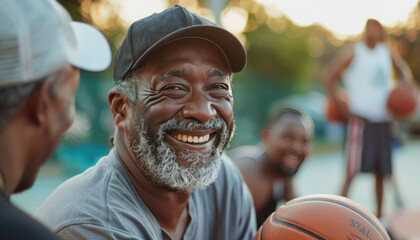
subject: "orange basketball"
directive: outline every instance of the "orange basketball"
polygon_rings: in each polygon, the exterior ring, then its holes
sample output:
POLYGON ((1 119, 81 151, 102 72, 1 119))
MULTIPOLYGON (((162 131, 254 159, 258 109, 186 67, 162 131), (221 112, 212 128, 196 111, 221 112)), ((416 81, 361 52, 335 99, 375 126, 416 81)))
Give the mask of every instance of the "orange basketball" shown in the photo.
POLYGON ((302 240, 323 239, 334 240, 338 239, 347 240, 391 240, 386 231, 379 221, 372 213, 365 209, 359 204, 347 198, 339 196, 326 194, 318 194, 298 198, 291 200, 271 214, 260 228, 253 240, 302 240))
POLYGON ((388 108, 396 118, 403 119, 410 117, 416 110, 417 106, 417 102, 418 94, 417 89, 406 84, 400 84, 392 90, 388 97, 387 104, 388 108))
MULTIPOLYGON (((329 96, 327 102, 326 114, 327 120, 334 122, 340 122, 342 123, 347 121, 347 117, 340 111, 339 107, 336 103, 331 96, 329 96)), ((339 98, 340 96, 340 101, 342 101, 346 107, 347 105, 347 95, 343 92, 341 92, 339 98)))

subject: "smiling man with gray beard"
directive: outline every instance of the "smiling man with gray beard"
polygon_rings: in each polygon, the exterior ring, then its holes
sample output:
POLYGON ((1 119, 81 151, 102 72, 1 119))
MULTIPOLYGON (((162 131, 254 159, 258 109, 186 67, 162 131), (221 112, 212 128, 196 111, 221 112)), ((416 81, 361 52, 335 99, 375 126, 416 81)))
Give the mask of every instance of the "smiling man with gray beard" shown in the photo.
POLYGON ((217 176, 221 162, 220 158, 225 147, 228 143, 230 134, 225 123, 220 118, 213 118, 204 124, 191 119, 186 119, 178 122, 174 119, 171 119, 160 126, 157 134, 157 138, 153 138, 153 135, 146 133, 151 132, 145 124, 144 120, 137 121, 142 117, 134 115, 135 117, 134 121, 136 126, 142 126, 136 130, 140 139, 131 141, 131 146, 136 158, 136 162, 140 171, 153 185, 166 191, 185 192, 192 192, 197 189, 202 189, 213 183, 217 176), (185 150, 176 150, 165 142, 165 132, 174 129, 188 131, 196 130, 213 129, 217 130, 219 135, 219 140, 211 151, 204 152, 185 150), (177 154, 182 155, 190 167, 183 167, 176 162, 177 154))
POLYGON ((234 131, 232 84, 232 74, 242 70, 246 63, 246 52, 236 36, 178 5, 138 21, 131 25, 115 56, 114 63, 114 86, 108 93, 109 106, 116 126, 113 141, 114 146, 108 155, 99 160, 96 165, 64 183, 51 194, 37 212, 36 217, 45 222, 52 230, 65 239, 184 239, 217 240, 252 239, 256 233, 255 215, 251 195, 234 164, 222 154, 234 131))

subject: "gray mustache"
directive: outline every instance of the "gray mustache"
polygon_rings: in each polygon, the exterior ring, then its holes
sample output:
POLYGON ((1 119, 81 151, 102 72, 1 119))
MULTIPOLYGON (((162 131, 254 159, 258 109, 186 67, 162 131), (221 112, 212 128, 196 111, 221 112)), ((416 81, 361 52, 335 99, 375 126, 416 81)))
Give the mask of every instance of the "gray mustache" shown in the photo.
POLYGON ((204 130, 209 130, 222 131, 227 128, 227 127, 223 120, 219 118, 213 118, 208 121, 204 123, 198 121, 193 119, 192 119, 177 120, 173 118, 161 124, 160 129, 162 131, 181 130, 185 131, 204 130))

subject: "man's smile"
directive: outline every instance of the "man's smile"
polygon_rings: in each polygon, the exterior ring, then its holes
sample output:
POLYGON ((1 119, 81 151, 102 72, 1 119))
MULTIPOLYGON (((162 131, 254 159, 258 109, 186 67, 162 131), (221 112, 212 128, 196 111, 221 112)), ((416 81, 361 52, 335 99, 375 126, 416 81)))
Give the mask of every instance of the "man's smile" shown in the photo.
POLYGON ((294 154, 288 153, 290 154, 286 154, 283 159, 283 165, 288 168, 293 169, 297 169, 301 163, 301 157, 299 155, 295 154, 294 154))
POLYGON ((210 134, 209 134, 202 136, 195 136, 183 134, 177 134, 177 139, 180 141, 191 143, 200 143, 207 142, 209 139, 210 138, 210 134))
POLYGON ((208 130, 186 131, 182 131, 176 130, 166 134, 168 143, 172 145, 181 149, 196 151, 201 151, 214 146, 213 143, 215 138, 216 132, 215 130, 208 130))

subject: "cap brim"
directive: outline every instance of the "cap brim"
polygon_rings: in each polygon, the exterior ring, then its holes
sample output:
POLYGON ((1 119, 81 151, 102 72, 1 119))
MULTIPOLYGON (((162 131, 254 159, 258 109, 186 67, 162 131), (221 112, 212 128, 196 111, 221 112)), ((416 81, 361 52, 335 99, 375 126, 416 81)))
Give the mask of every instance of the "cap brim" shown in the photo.
POLYGON ((218 45, 220 49, 224 52, 231 66, 232 72, 236 73, 241 71, 246 65, 247 58, 245 49, 241 43, 233 34, 228 31, 216 26, 202 25, 196 25, 181 29, 172 33, 161 39, 149 48, 135 63, 130 69, 135 69, 139 67, 143 59, 151 53, 154 50, 170 42, 180 38, 191 37, 197 37, 206 39, 211 41, 218 45))
POLYGON ((75 36, 77 48, 76 52, 74 56, 70 61, 71 64, 81 69, 88 71, 102 71, 109 67, 112 58, 111 54, 111 50, 107 40, 101 32, 95 28, 87 24, 79 22, 71 22, 71 26, 75 36))

